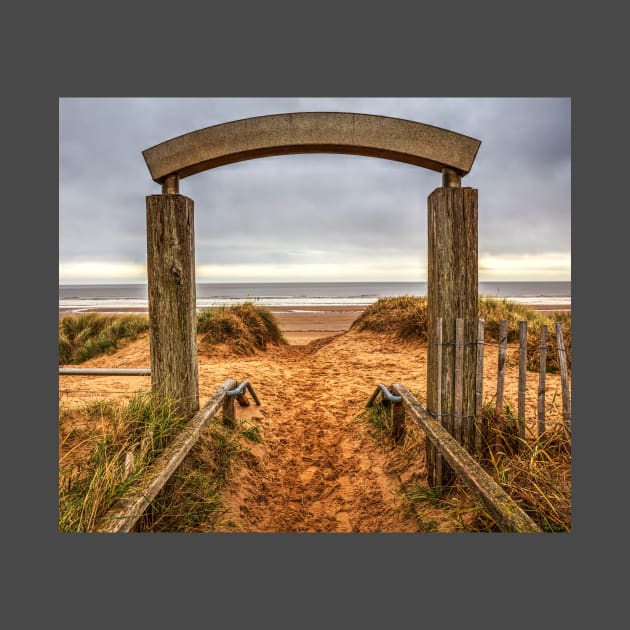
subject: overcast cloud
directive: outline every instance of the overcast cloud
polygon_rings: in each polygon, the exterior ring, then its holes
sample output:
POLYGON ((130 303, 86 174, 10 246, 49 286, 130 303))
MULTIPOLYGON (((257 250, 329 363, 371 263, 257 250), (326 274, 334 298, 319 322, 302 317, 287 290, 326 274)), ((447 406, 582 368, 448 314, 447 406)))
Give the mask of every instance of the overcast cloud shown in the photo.
MULTIPOLYGON (((434 125, 477 138, 482 143, 471 172, 461 183, 479 189, 479 246, 480 280, 570 280, 571 144, 570 99, 439 99, 351 98, 203 99, 61 98, 60 103, 59 177, 60 181, 59 230, 60 282, 146 281, 145 196, 162 192, 151 179, 141 151, 165 140, 201 128, 246 117, 298 111, 345 111, 398 117, 434 125)), ((221 167, 181 180, 180 191, 195 201, 197 281, 370 280, 426 280, 427 248, 426 197, 441 184, 441 174, 405 164, 366 157, 318 154, 271 157, 221 167)))

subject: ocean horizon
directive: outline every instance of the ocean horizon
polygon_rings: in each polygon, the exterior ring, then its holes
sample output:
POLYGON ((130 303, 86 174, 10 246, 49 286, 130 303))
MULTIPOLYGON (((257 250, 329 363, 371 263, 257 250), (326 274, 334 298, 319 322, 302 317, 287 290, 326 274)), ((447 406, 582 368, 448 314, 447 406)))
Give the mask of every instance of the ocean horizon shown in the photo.
MULTIPOLYGON (((226 306, 250 301, 265 307, 298 306, 368 306, 380 298, 406 295, 426 296, 427 282, 335 282, 215 283, 201 282, 196 285, 197 307, 226 306)), ((59 310, 78 312, 91 309, 124 310, 137 309, 142 312, 148 308, 148 289, 146 283, 130 284, 59 284, 59 310)), ((570 309, 571 301, 571 281, 516 281, 512 282, 479 282, 479 296, 506 299, 517 303, 565 305, 570 309)))

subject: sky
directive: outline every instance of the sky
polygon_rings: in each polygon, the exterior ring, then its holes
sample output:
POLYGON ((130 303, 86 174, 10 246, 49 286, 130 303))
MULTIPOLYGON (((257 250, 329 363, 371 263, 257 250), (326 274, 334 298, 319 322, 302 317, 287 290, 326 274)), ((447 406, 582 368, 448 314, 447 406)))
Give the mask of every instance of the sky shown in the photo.
MULTIPOLYGON (((146 283, 146 195, 161 194, 161 187, 152 181, 141 151, 166 140, 205 127, 253 116, 304 111, 334 111, 382 115, 422 122, 476 138, 482 142, 470 173, 462 178, 462 185, 478 188, 478 248, 480 281, 569 281, 571 274, 571 98, 73 98, 59 98, 59 283, 146 283)), ((215 168, 180 180, 180 193, 194 199, 196 282, 427 281, 427 196, 442 183, 439 172, 379 158, 325 154, 312 154, 261 158, 215 168)))

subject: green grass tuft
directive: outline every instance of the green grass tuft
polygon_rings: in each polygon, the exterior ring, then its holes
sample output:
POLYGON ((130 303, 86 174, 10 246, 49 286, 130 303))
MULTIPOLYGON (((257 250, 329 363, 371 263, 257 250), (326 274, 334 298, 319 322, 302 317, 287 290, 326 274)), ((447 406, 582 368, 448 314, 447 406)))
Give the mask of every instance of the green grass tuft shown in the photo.
POLYGON ((148 317, 140 315, 128 315, 118 316, 93 313, 65 315, 59 318, 59 364, 79 364, 91 358, 116 351, 120 346, 121 342, 133 340, 148 330, 149 324, 148 317))
POLYGON ((148 394, 141 393, 135 396, 127 405, 116 406, 106 401, 94 401, 78 412, 87 422, 88 427, 82 431, 66 428, 72 422, 67 413, 60 414, 59 524, 60 530, 64 532, 83 532, 92 530, 96 522, 114 503, 137 477, 141 475, 172 438, 184 426, 186 419, 176 413, 173 404, 148 394), (131 455, 134 463, 132 472, 125 466, 131 455))
POLYGON ((353 322, 351 329, 359 331, 368 331, 393 334, 401 341, 427 341, 428 318, 426 297, 403 296, 401 297, 390 297, 382 298, 366 308, 358 318, 353 322))
MULTIPOLYGON (((103 516, 133 483, 141 479, 155 459, 182 429, 189 419, 178 415, 173 404, 150 394, 139 394, 126 404, 116 405, 108 401, 92 401, 79 410, 61 409, 59 419, 60 449, 59 482, 59 529, 63 532, 87 532, 93 530, 99 518, 103 516), (130 454, 133 454, 133 469, 128 468, 130 454)), ((227 512, 222 499, 222 492, 238 463, 250 464, 253 456, 240 440, 258 443, 262 441, 258 426, 250 422, 242 422, 230 429, 215 417, 134 527, 136 532, 180 531, 213 531, 227 512)))
POLYGON ((265 350, 268 344, 283 345, 287 343, 274 316, 268 309, 247 302, 239 305, 206 309, 200 312, 197 319, 197 332, 203 336, 199 345, 209 347, 218 344, 228 344, 237 354, 251 354, 258 350, 265 350))

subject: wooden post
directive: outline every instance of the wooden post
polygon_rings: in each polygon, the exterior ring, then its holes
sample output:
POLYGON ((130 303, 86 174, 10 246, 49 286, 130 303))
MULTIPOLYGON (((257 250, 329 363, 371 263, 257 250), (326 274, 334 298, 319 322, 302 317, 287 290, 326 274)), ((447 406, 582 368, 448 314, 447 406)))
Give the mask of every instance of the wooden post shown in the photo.
MULTIPOLYGON (((476 347, 476 322, 478 314, 478 287, 477 190, 472 188, 444 187, 433 190, 428 199, 428 338, 434 341, 438 317, 442 317, 444 326, 443 339, 444 345, 441 372, 441 387, 438 391, 436 346, 430 342, 428 350, 427 381, 427 406, 429 411, 436 415, 440 396, 442 417, 454 415, 455 320, 461 317, 464 321, 464 338, 462 415, 467 416, 473 415, 475 408, 476 347)), ((453 477, 452 471, 442 479, 445 486, 453 477)), ((444 463, 444 475, 448 466, 444 463)))
POLYGON ((392 434, 393 440, 397 443, 403 439, 404 435, 404 430, 405 410, 402 402, 392 402, 390 406, 391 419, 392 423, 392 434))
POLYGON ((503 417, 504 413, 504 389, 506 362, 507 346, 507 336, 508 324, 507 320, 500 321, 499 336, 498 360, 497 377, 496 411, 495 413, 498 424, 503 417))
POLYGON ((456 318, 456 325, 455 350, 455 358, 454 411, 453 424, 454 428, 453 435, 458 442, 466 448, 467 438, 464 433, 463 422, 463 358, 464 346, 463 342, 464 328, 464 320, 461 318, 456 318))
POLYGON ((566 356, 566 350, 564 344, 561 322, 556 322, 556 335, 561 376, 563 411, 563 421, 564 425, 568 430, 571 417, 571 403, 566 356))
POLYGON ((199 409, 199 402, 196 333, 196 298, 194 242, 194 204, 192 199, 178 194, 148 195, 146 199, 147 217, 147 247, 150 336, 151 382, 153 391, 174 400, 182 413, 191 414, 199 409))
POLYGON ((483 419, 483 375, 484 353, 484 332, 485 322, 484 318, 478 318, 477 340, 476 377, 475 412, 475 449, 478 457, 482 456, 487 438, 487 428, 486 423, 483 419))
POLYGON ((229 427, 234 427, 235 425, 236 414, 235 411, 235 397, 226 395, 223 400, 222 418, 223 424, 229 427))
MULTIPOLYGON (((443 472, 444 468, 441 454, 429 440, 425 441, 425 449, 427 465, 427 475, 429 485, 433 487, 441 487, 443 484, 443 472)), ((428 343, 435 343, 436 361, 436 388, 438 392, 441 391, 442 361, 443 320, 440 316, 437 320, 437 324, 435 332, 436 336, 434 340, 428 343)), ((436 408, 434 412, 436 418, 439 423, 450 431, 450 418, 442 416, 441 407, 441 396, 436 396, 436 408)))
POLYGON ((518 410, 519 436, 523 441, 525 438, 525 415, 526 393, 527 356, 527 321, 519 321, 519 378, 518 401, 518 410))
POLYGON ((542 324, 540 334, 539 376, 538 397, 538 435, 539 437, 543 435, 545 431, 545 386, 546 364, 546 340, 547 326, 542 324))

